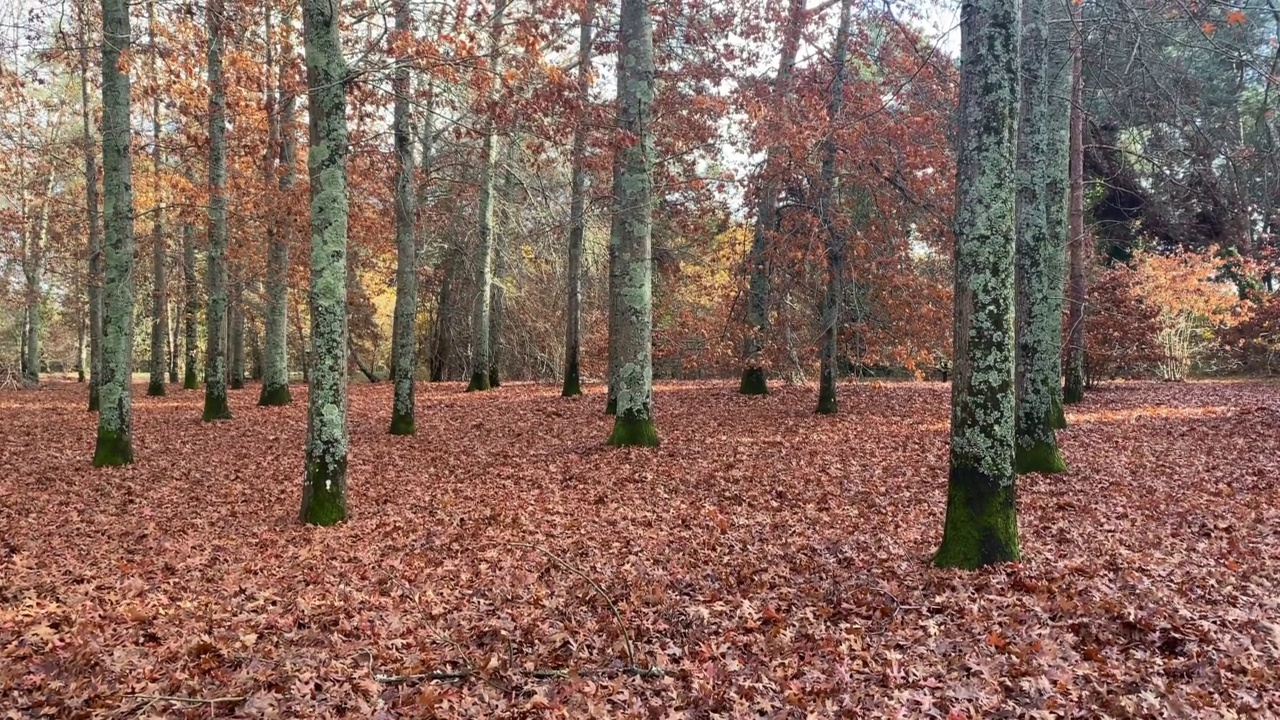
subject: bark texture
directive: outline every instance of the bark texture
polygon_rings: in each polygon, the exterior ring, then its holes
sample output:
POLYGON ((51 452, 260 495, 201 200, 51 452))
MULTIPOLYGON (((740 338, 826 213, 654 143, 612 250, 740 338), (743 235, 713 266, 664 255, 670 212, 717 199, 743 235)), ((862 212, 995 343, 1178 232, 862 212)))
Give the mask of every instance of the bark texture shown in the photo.
MULTIPOLYGON (((394 145, 398 163, 395 185, 395 225, 397 249, 396 286, 392 347, 393 402, 390 433, 396 435, 412 435, 415 431, 415 373, 417 365, 416 319, 417 303, 418 249, 415 237, 414 221, 415 217, 414 158, 410 111, 411 76, 408 62, 402 62, 396 68, 393 80, 394 95, 393 128, 394 145)), ((407 0, 394 0, 396 31, 410 33, 410 13, 407 0)))
POLYGON ((1019 559, 1014 461, 1015 410, 1014 185, 1015 134, 1019 87, 1019 5, 1001 0, 972 0, 963 6, 961 18, 962 45, 955 229, 954 364, 951 418, 948 499, 942 543, 933 560, 937 566, 970 568, 1019 559))
POLYGON ((1080 37, 1082 17, 1080 6, 1073 4, 1071 12, 1074 20, 1072 42, 1072 81, 1070 123, 1070 180, 1068 210, 1069 261, 1067 339, 1068 346, 1063 397, 1064 403, 1071 404, 1083 400, 1086 381, 1085 354, 1085 320, 1087 297, 1086 277, 1087 247, 1088 240, 1084 233, 1083 164, 1084 140, 1082 50, 1080 37))
MULTIPOLYGON (((287 214, 282 213, 280 221, 269 231, 266 276, 266 296, 265 331, 263 349, 263 377, 259 406, 283 406, 291 403, 288 370, 288 286, 289 246, 295 233, 295 225, 287 214)), ((289 61, 282 58, 279 70, 280 78, 279 88, 280 102, 274 125, 278 140, 278 157, 279 189, 282 196, 287 197, 293 190, 296 178, 296 137, 293 129, 296 113, 296 99, 284 82, 289 61)))
POLYGON ((579 17, 578 74, 577 78, 579 107, 574 132, 572 156, 570 213, 568 241, 566 330, 565 337, 565 363, 562 396, 569 397, 581 395, 581 352, 583 248, 585 231, 586 165, 589 128, 587 124, 589 100, 595 0, 585 0, 579 17))
MULTIPOLYGON (((153 210, 151 233, 152 255, 152 298, 148 396, 165 396, 165 353, 168 324, 167 269, 167 249, 164 237, 163 216, 164 212, 161 196, 157 195, 153 210)), ((162 162, 160 139, 161 128, 159 95, 154 91, 151 104, 152 126, 152 139, 151 158, 153 175, 158 178, 162 162)), ((149 56, 149 72, 153 88, 157 88, 156 59, 156 0, 149 0, 147 5, 148 23, 148 32, 153 48, 149 56)))
POLYGON ((89 41, 87 32, 89 11, 88 0, 81 0, 79 23, 79 62, 80 68, 82 137, 85 173, 88 271, 87 285, 89 328, 89 389, 88 410, 97 411, 99 407, 99 390, 102 370, 103 318, 102 237, 99 216, 99 195, 97 175, 97 154, 89 96, 89 41))
POLYGON ((198 367, 198 316, 200 303, 198 278, 196 272, 196 255, 195 224, 185 220, 182 230, 183 274, 183 308, 184 368, 183 389, 194 390, 199 388, 198 367))
POLYGON ((203 421, 230 420, 231 414, 228 403, 226 335, 228 323, 227 270, 226 261, 228 230, 228 215, 226 151, 226 91, 222 55, 224 43, 224 0, 209 0, 206 9, 206 21, 209 43, 207 58, 210 93, 209 110, 209 132, 210 154, 208 176, 210 197, 206 281, 208 288, 206 332, 205 397, 203 421))

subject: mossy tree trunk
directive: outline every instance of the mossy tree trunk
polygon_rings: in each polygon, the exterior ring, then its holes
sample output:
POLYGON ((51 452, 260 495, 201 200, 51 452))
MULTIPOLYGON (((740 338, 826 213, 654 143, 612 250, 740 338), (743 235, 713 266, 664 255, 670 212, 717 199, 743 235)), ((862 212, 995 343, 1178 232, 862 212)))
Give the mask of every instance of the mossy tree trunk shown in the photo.
POLYGON ((1021 76, 1016 167, 1016 437, 1015 462, 1018 472, 1060 472, 1066 469, 1051 424, 1054 399, 1060 376, 1060 355, 1056 355, 1061 325, 1061 279, 1063 246, 1055 244, 1049 225, 1049 188, 1055 159, 1049 155, 1054 118, 1050 117, 1048 55, 1048 0, 1023 0, 1021 14, 1021 76))
POLYGON ((827 136, 823 143, 821 167, 821 184, 817 205, 818 218, 824 229, 827 274, 822 316, 823 328, 821 347, 819 396, 816 412, 820 414, 833 414, 837 412, 836 388, 838 345, 841 321, 841 301, 843 293, 843 271, 845 248, 845 237, 834 216, 834 205, 838 193, 836 171, 837 148, 835 134, 843 105, 847 54, 852 11, 852 0, 842 0, 839 23, 832 57, 833 75, 829 90, 827 110, 827 136))
MULTIPOLYGON (((415 236, 415 217, 414 158, 410 111, 411 78, 409 64, 403 61, 396 66, 393 79, 394 100, 393 133, 398 166, 395 184, 395 225, 397 248, 396 287, 392 347, 393 402, 390 433, 394 435, 412 435, 415 431, 415 374, 417 366, 416 320, 419 252, 415 236)), ((411 32, 410 12, 407 0, 393 0, 396 30, 406 34, 411 32)))
POLYGON ((1082 13, 1079 5, 1073 5, 1071 11, 1074 20, 1072 34, 1072 80, 1070 122, 1070 172, 1068 216, 1069 268, 1067 301, 1068 305, 1068 345, 1063 396, 1064 403, 1070 404, 1082 401, 1086 384, 1085 351, 1085 321, 1087 297, 1086 271, 1088 240, 1084 232, 1083 153, 1083 88, 1081 30, 1082 13))
POLYGON ((207 302, 204 422, 231 419, 227 393, 228 364, 225 341, 228 323, 227 270, 226 262, 228 229, 228 215, 226 151, 226 93, 222 54, 224 43, 225 0, 209 0, 206 7, 206 23, 209 40, 207 58, 210 93, 209 110, 209 218, 206 281, 208 287, 207 302))
MULTIPOLYGON (((744 368, 738 392, 747 395, 763 395, 768 393, 767 378, 763 361, 763 353, 769 330, 770 277, 767 256, 771 234, 777 231, 780 182, 776 176, 787 150, 783 144, 774 144, 767 149, 763 175, 758 187, 757 209, 751 249, 748 258, 748 290, 746 306, 747 335, 744 340, 743 355, 744 368)), ((779 68, 773 84, 771 103, 781 123, 787 122, 788 97, 800 39, 806 17, 806 0, 790 0, 787 25, 784 33, 779 68)), ((784 128, 772 128, 779 133, 784 128)))
POLYGON ((654 140, 651 124, 655 87, 652 23, 648 0, 622 0, 619 33, 618 116, 622 135, 636 140, 619 148, 621 173, 617 203, 617 303, 620 310, 614 330, 617 334, 617 385, 615 422, 608 443, 617 446, 656 446, 659 440, 652 412, 652 227, 654 140))
MULTIPOLYGON (((152 296, 148 396, 165 396, 165 349, 168 322, 167 313, 168 302, 167 291, 167 249, 164 237, 162 193, 156 192, 153 198, 151 233, 152 259, 152 296)), ((157 76, 156 0, 147 0, 148 36, 152 46, 148 56, 148 72, 153 90, 151 104, 152 138, 151 158, 153 177, 159 178, 162 162, 160 139, 161 130, 160 105, 157 76)))
POLYGON ((309 170, 310 176, 311 263, 310 280, 311 339, 314 356, 309 380, 305 479, 300 516, 304 523, 330 526, 347 518, 346 496, 348 443, 347 428, 347 244, 348 210, 347 171, 348 137, 345 96, 347 72, 340 45, 338 5, 328 0, 303 0, 304 45, 307 69, 310 128, 309 170))
MULTIPOLYGON (((621 152, 615 152, 612 174, 611 189, 612 210, 608 246, 608 294, 607 391, 605 414, 616 416, 620 366, 620 330, 623 307, 621 301, 620 280, 621 272, 619 243, 622 199, 622 175, 621 152)), ((619 76, 621 76, 621 61, 619 61, 619 76)))
POLYGON ((121 57, 129 52, 131 31, 128 5, 125 0, 102 0, 103 37, 102 42, 102 120, 105 274, 102 374, 100 389, 100 409, 94 463, 95 467, 124 465, 132 462, 131 391, 134 297, 133 265, 134 261, 134 212, 130 158, 131 126, 130 119, 131 93, 127 67, 122 70, 121 57))
POLYGON ((565 363, 562 396, 569 397, 581 395, 581 353, 583 249, 585 231, 587 146, 589 133, 588 114, 593 44, 592 25, 594 21, 595 0, 585 0, 580 11, 579 28, 577 95, 578 106, 573 139, 567 273, 567 299, 565 349, 565 363))
POLYGON ((937 566, 970 568, 1019 559, 1014 461, 1015 411, 1014 164, 1019 85, 1019 4, 996 0, 972 0, 963 6, 961 19, 962 47, 955 221, 954 362, 951 417, 948 499, 942 543, 933 560, 937 566))
POLYGON ((183 284, 183 303, 182 316, 184 343, 184 367, 183 388, 187 390, 195 390, 199 388, 198 367, 198 318, 200 302, 199 284, 196 271, 196 253, 195 224, 186 219, 182 226, 183 284))
POLYGON ((1049 234, 1049 258, 1053 265, 1046 269, 1049 279, 1051 327, 1048 336, 1051 347, 1046 351, 1053 367, 1045 371, 1050 380, 1050 427, 1056 430, 1067 427, 1062 398, 1063 323, 1065 280, 1067 268, 1068 227, 1069 149, 1071 100, 1070 17, 1066 3, 1048 0, 1048 35, 1047 48, 1048 118, 1050 126, 1046 150, 1048 178, 1045 185, 1046 199, 1045 215, 1049 234))
MULTIPOLYGON (((289 246, 294 236, 295 226, 289 213, 277 212, 276 219, 267 229, 266 299, 262 356, 262 381, 258 406, 284 406, 291 403, 288 370, 288 288, 289 246)), ((274 55, 271 37, 270 2, 264 5, 266 29, 268 34, 266 71, 268 78, 273 71, 279 74, 276 88, 269 92, 269 138, 266 161, 269 182, 274 172, 279 175, 277 182, 282 206, 295 185, 296 161, 296 138, 293 127, 296 113, 296 98, 285 81, 292 59, 282 56, 278 68, 274 67, 274 55)))
POLYGON ((81 88, 82 151, 84 155, 88 269, 87 286, 89 326, 89 392, 88 407, 91 412, 99 409, 99 391, 102 369, 103 323, 102 235, 99 219, 99 196, 97 174, 97 157, 89 95, 89 45, 88 30, 90 11, 89 0, 81 0, 77 3, 79 35, 78 39, 81 88))

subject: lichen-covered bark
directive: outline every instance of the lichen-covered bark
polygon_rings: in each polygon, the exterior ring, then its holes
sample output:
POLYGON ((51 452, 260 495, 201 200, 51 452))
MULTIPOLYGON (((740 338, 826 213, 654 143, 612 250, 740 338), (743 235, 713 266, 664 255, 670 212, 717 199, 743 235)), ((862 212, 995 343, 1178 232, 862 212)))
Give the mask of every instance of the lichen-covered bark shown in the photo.
POLYGON ((579 105, 575 123, 571 165, 571 191, 568 242, 566 331, 565 336, 565 363, 562 396, 569 397, 581 395, 581 351, 583 248, 585 229, 586 165, 589 130, 587 110, 589 103, 595 0, 585 0, 580 11, 577 85, 579 105))
MULTIPOLYGON (((414 383, 416 367, 416 327, 418 250, 414 229, 414 157, 410 123, 410 104, 411 78, 408 63, 403 61, 396 68, 393 83, 395 97, 393 115, 393 135, 398 164, 395 186, 395 224, 397 248, 396 291, 392 345, 393 365, 393 402, 390 432, 394 435, 412 435, 415 431, 414 383)), ((396 31, 410 33, 410 13, 407 0, 394 0, 396 31)))
MULTIPOLYGON (((620 210, 622 203, 622 153, 615 152, 612 171, 611 194, 612 211, 608 244, 608 294, 607 391, 605 413, 609 415, 616 415, 619 380, 620 356, 620 334, 622 307, 619 279, 621 272, 619 244, 620 240, 620 210)), ((620 59, 618 72, 621 77, 622 68, 620 59)))
POLYGON ((842 0, 839 23, 832 57, 833 75, 829 90, 827 113, 828 132, 822 148, 821 183, 817 205, 817 214, 824 231, 827 274, 822 317, 823 327, 821 347, 819 396, 816 412, 820 414, 833 414, 837 412, 836 382, 837 376, 837 351, 841 318, 841 299, 843 292, 843 269, 846 238, 834 219, 834 206, 837 189, 836 166, 837 147, 833 131, 839 122, 843 103, 846 74, 845 70, 852 10, 851 0, 842 0))
POLYGON ((1049 278, 1048 318, 1052 325, 1048 332, 1050 347, 1046 352, 1052 363, 1052 368, 1045 371, 1050 380, 1050 427, 1056 430, 1066 428, 1066 418, 1063 410, 1061 361, 1063 348, 1062 316, 1064 308, 1065 276, 1067 265, 1068 230, 1067 211, 1069 179, 1069 152, 1071 88, 1070 19, 1066 4, 1049 0, 1047 57, 1048 105, 1049 133, 1046 147, 1048 176, 1045 186, 1046 198, 1045 212, 1049 239, 1049 265, 1046 270, 1049 278))
POLYGON ((971 568, 1019 558, 1014 461, 1015 408, 1014 277, 1014 156, 1019 77, 1018 59, 1019 31, 1018 4, 997 0, 969 0, 961 10, 962 47, 955 220, 954 371, 952 394, 948 503, 942 543, 933 561, 939 566, 971 568))
MULTIPOLYGON (((746 307, 747 334, 744 340, 743 355, 744 368, 738 392, 747 395, 764 395, 768 393, 767 378, 763 366, 763 352, 769 329, 769 276, 766 256, 771 234, 777 229, 777 213, 780 182, 775 175, 786 151, 783 144, 774 144, 767 149, 763 177, 758 190, 756 219, 748 262, 748 289, 746 307)), ((772 89, 772 108, 775 113, 787 107, 789 90, 801 34, 806 16, 806 0, 789 0, 788 20, 783 38, 779 68, 772 89)), ((785 115, 778 119, 787 122, 785 115)))
POLYGON ((89 95, 89 60, 88 17, 90 13, 88 0, 80 0, 77 7, 79 14, 79 63, 81 90, 82 151, 84 155, 88 266, 87 287, 89 326, 89 387, 88 410, 97 411, 99 407, 99 390, 102 367, 103 324, 102 253, 102 238, 99 217, 99 200, 96 151, 89 95))
POLYGON ((182 228, 183 278, 183 304, 184 368, 183 389, 194 390, 199 387, 198 370, 198 317, 200 300, 198 279, 196 273, 196 255, 195 226, 191 221, 185 221, 182 228))
POLYGON ((1085 385, 1085 316, 1087 297, 1085 266, 1087 261, 1087 239, 1084 232, 1083 215, 1083 94, 1082 53, 1079 25, 1081 18, 1081 7, 1073 4, 1071 12, 1074 20, 1072 35, 1072 81, 1070 123, 1070 177, 1068 213, 1069 271, 1067 300, 1068 308, 1068 348, 1063 395, 1063 401, 1068 404, 1083 401, 1085 385))
POLYGON ((208 287, 207 302, 204 422, 231 419, 227 395, 227 356, 225 342, 227 327, 227 274, 226 261, 228 229, 228 204, 226 184, 226 91, 222 65, 222 54, 224 43, 224 0, 209 0, 206 9, 206 24, 209 40, 207 55, 207 73, 210 90, 209 111, 209 218, 206 281, 208 287))
POLYGON ((635 139, 619 148, 621 172, 617 200, 617 300, 619 313, 615 330, 617 334, 617 381, 615 421, 609 444, 617 446, 657 446, 658 439, 652 413, 652 224, 654 140, 651 124, 655 85, 652 26, 648 0, 621 0, 618 90, 618 113, 620 129, 625 137, 635 139))
POLYGON ((1048 197, 1056 159, 1050 155, 1051 136, 1056 132, 1050 106, 1047 0, 1022 0, 1021 73, 1016 169, 1016 371, 1016 466, 1019 472, 1059 472, 1065 469, 1051 424, 1053 401, 1060 375, 1059 338, 1061 325, 1061 257, 1064 249, 1049 226, 1051 202, 1064 203, 1066 196, 1048 197))
MULTIPOLYGON (((495 179, 497 159, 497 137, 495 120, 490 112, 483 119, 484 135, 480 175, 479 224, 479 241, 477 245, 475 263, 476 281, 473 311, 470 380, 466 391, 484 391, 490 389, 491 347, 491 312, 493 273, 495 179)), ((495 84, 501 76, 500 37, 507 0, 497 0, 490 22, 490 68, 495 84)))
POLYGON ((347 240, 348 212, 347 173, 348 137, 345 96, 347 71, 340 47, 338 5, 327 0, 303 0, 304 43, 307 69, 311 143, 308 158, 310 177, 311 261, 310 282, 311 339, 314 354, 309 383, 305 481, 300 517, 305 524, 329 525, 342 521, 347 516, 346 497, 348 440, 347 429, 347 240))
MULTIPOLYGON (((152 210, 151 242, 152 246, 152 298, 148 396, 161 396, 165 395, 165 348, 168 322, 167 313, 168 300, 167 296, 166 247, 163 231, 163 208, 157 192, 152 210)), ((151 106, 152 134, 151 156, 153 176, 159 178, 162 159, 160 145, 161 122, 159 94, 153 89, 151 106)), ((153 45, 153 51, 149 53, 149 74, 153 88, 158 87, 156 68, 156 0, 147 0, 148 35, 153 45)))
MULTIPOLYGON (((287 214, 282 213, 280 222, 269 230, 266 276, 266 305, 262 387, 258 404, 262 406, 283 406, 291 403, 288 372, 288 353, 287 330, 289 247, 294 231, 294 224, 287 214)), ((292 91, 286 89, 284 78, 290 61, 286 58, 281 61, 279 90, 281 100, 278 114, 272 120, 278 140, 279 188, 282 196, 289 196, 295 184, 296 166, 296 138, 293 129, 296 110, 296 100, 292 91)))
POLYGON ((134 212, 131 173, 130 81, 126 70, 121 69, 121 56, 128 51, 130 43, 130 21, 126 0, 102 0, 103 37, 102 42, 102 119, 105 275, 102 374, 100 386, 100 409, 94 463, 95 467, 123 465, 132 462, 131 388, 134 294, 133 266, 134 258, 134 212))

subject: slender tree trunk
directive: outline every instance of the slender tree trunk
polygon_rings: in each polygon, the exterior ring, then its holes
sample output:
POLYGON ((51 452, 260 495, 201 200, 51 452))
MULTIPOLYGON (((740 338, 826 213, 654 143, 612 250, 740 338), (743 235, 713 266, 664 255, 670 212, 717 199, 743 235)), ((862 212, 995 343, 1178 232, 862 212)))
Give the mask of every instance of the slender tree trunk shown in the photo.
MULTIPOLYGON (((267 298, 263 355, 263 382, 258 404, 262 406, 283 406, 292 403, 289 387, 287 327, 289 246, 295 231, 294 219, 286 212, 278 212, 275 225, 269 230, 266 281, 267 298)), ((279 92, 281 99, 279 111, 273 121, 278 140, 279 188, 282 202, 290 196, 296 180, 296 137, 293 130, 296 113, 296 100, 292 92, 286 89, 285 76, 290 60, 282 58, 279 71, 280 75, 279 92)))
POLYGON ((1015 462, 1018 472, 1060 472, 1066 469, 1051 425, 1053 401, 1060 375, 1060 355, 1054 355, 1061 326, 1061 261, 1053 256, 1062 254, 1062 246, 1054 246, 1048 223, 1048 191, 1054 159, 1049 154, 1053 120, 1049 115, 1048 32, 1047 0, 1023 0, 1021 23, 1021 77, 1016 166, 1016 439, 1015 462))
POLYGON ((91 412, 99 409, 99 391, 102 367, 103 331, 102 238, 99 220, 99 194, 98 190, 96 150, 89 97, 88 54, 89 41, 87 30, 90 13, 88 0, 81 0, 79 26, 82 137, 85 171, 88 272, 87 281, 89 328, 89 392, 88 407, 91 412))
POLYGON ((77 313, 77 359, 76 363, 77 377, 77 382, 82 383, 86 382, 86 366, 87 362, 86 351, 86 329, 87 318, 82 310, 77 313))
MULTIPOLYGON (((624 271, 621 265, 619 244, 621 240, 620 229, 622 201, 622 149, 615 147, 611 188, 611 199, 612 209, 608 250, 609 277, 608 282, 608 335, 607 396, 605 414, 616 415, 621 363, 621 332, 623 308, 621 297, 620 279, 624 271)), ((618 74, 621 79, 622 62, 620 58, 618 74)))
POLYGON ((619 125, 623 135, 635 140, 621 148, 621 179, 617 210, 617 301, 621 310, 616 327, 618 341, 616 408, 614 428, 607 442, 616 446, 657 446, 659 440, 652 412, 652 227, 654 140, 651 123, 655 88, 652 25, 648 0, 621 0, 618 99, 619 125))
POLYGON ((837 412, 836 384, 839 334, 841 321, 841 300, 843 292, 843 271, 845 247, 844 231, 836 224, 835 216, 837 146, 835 136, 842 110, 846 73, 845 69, 852 11, 852 0, 842 0, 839 23, 833 54, 833 77, 830 87, 827 111, 828 131, 824 141, 821 169, 822 184, 818 200, 817 214, 824 229, 827 282, 823 305, 823 325, 819 395, 816 413, 833 414, 837 412))
POLYGON ((241 271, 237 264, 231 274, 230 291, 228 297, 228 340, 230 361, 228 381, 231 389, 243 389, 245 382, 245 327, 246 323, 244 303, 246 294, 241 271))
POLYGON ((509 268, 509 239, 514 229, 514 220, 511 210, 514 204, 515 182, 515 170, 518 159, 518 133, 512 132, 507 142, 507 157, 503 171, 503 181, 500 194, 499 230, 494 242, 494 281, 491 286, 490 345, 489 385, 491 389, 501 386, 500 373, 503 352, 506 290, 509 268))
MULTIPOLYGON (((485 132, 480 182, 479 219, 479 240, 476 259, 476 292, 473 315, 470 381, 466 391, 490 390, 491 342, 490 330, 491 292, 493 277, 494 232, 494 200, 497 147, 496 123, 491 112, 486 112, 484 120, 485 132)), ((490 25, 491 69, 494 84, 501 77, 500 38, 507 0, 496 0, 490 25)), ((496 97, 496 92, 490 91, 490 101, 496 97)))
POLYGON ((178 366, 178 353, 180 324, 174 303, 170 302, 166 308, 167 326, 166 339, 168 362, 168 383, 173 384, 179 383, 178 366))
POLYGON ((452 351, 450 342, 455 302, 453 291, 454 276, 461 264, 456 256, 458 251, 451 247, 446 250, 445 271, 438 294, 436 316, 433 331, 430 365, 430 382, 442 382, 448 379, 449 357, 452 351))
POLYGON ((308 162, 310 177, 311 258, 310 299, 312 344, 315 364, 310 373, 306 454, 306 472, 301 511, 302 522, 328 526, 343 520, 347 514, 346 486, 347 482, 347 244, 348 208, 347 173, 348 132, 346 120, 345 85, 348 77, 339 37, 338 4, 327 0, 302 0, 311 139, 308 162))
POLYGON ((44 186, 44 195, 41 199, 41 209, 37 218, 35 231, 28 234, 24 219, 23 235, 27 238, 23 255, 23 268, 26 281, 25 298, 27 320, 25 324, 23 371, 25 381, 33 385, 39 382, 41 366, 41 342, 43 294, 42 290, 45 255, 49 241, 50 215, 54 186, 55 175, 50 171, 44 186))
POLYGON ((104 244, 106 253, 102 372, 99 394, 101 403, 94 460, 95 467, 124 465, 132 462, 131 386, 134 296, 133 266, 134 250, 134 214, 130 157, 131 125, 130 121, 131 93, 127 67, 122 70, 121 59, 130 47, 130 21, 126 0, 103 0, 102 85, 103 108, 102 131, 104 180, 104 244))
POLYGON ((210 145, 209 178, 210 209, 206 280, 208 287, 207 305, 204 422, 231 419, 227 395, 227 357, 225 341, 228 323, 227 273, 228 202, 226 184, 226 91, 222 63, 225 0, 207 0, 206 19, 209 42, 207 57, 210 93, 209 112, 209 139, 210 145))
MULTIPOLYGON (((785 145, 775 144, 768 148, 758 192, 756 220, 748 263, 749 271, 746 317, 748 327, 743 350, 744 367, 739 392, 746 395, 763 395, 769 393, 762 354, 769 331, 769 276, 767 256, 771 234, 777 230, 777 213, 780 182, 776 176, 786 150, 785 145)), ((783 39, 780 64, 771 94, 773 110, 781 115, 780 120, 785 123, 791 78, 806 14, 806 0, 789 0, 788 20, 783 39)))
MULTIPOLYGON (((156 192, 154 201, 151 233, 152 255, 152 293, 151 326, 148 396, 165 396, 165 343, 167 324, 167 301, 166 247, 163 231, 163 206, 160 193, 156 192)), ((159 180, 162 161, 160 142, 161 130, 159 88, 156 69, 157 48, 156 41, 156 0, 147 0, 148 35, 153 46, 149 55, 149 72, 152 88, 151 112, 152 116, 152 141, 151 156, 153 177, 159 180)))
POLYGON ((1048 176, 1045 187, 1047 199, 1045 213, 1049 236, 1051 266, 1047 267, 1050 309, 1048 313, 1052 326, 1048 331, 1050 345, 1046 353, 1053 366, 1045 370, 1050 386, 1050 427, 1056 430, 1066 428, 1066 421, 1062 399, 1063 314, 1068 240, 1067 208, 1069 181, 1070 94, 1071 90, 1070 16, 1066 3, 1048 0, 1048 42, 1047 65, 1049 134, 1046 148, 1048 176))
POLYGON ((565 348, 565 364, 562 397, 581 396, 581 352, 583 249, 585 231, 586 165, 589 128, 587 123, 590 100, 590 84, 593 42, 592 25, 594 21, 595 0, 585 0, 580 12, 579 25, 578 73, 577 81, 579 106, 575 123, 572 156, 570 213, 568 243, 568 267, 565 348))
MULTIPOLYGON (((398 165, 395 187, 395 223, 397 247, 396 291, 392 348, 394 389, 390 433, 394 435, 413 435, 416 428, 415 422, 416 324, 419 252, 415 236, 415 217, 414 158, 410 111, 411 76, 408 63, 402 61, 396 67, 393 82, 394 95, 393 133, 398 165)), ((396 28, 401 33, 411 33, 411 16, 407 0, 393 0, 396 28)))
POLYGON ((942 543, 933 561, 937 566, 970 568, 1019 559, 1014 462, 1015 411, 1014 184, 1015 136, 1019 82, 1019 5, 1001 0, 971 0, 962 7, 962 41, 955 235, 954 349, 948 499, 942 543))
POLYGON ((1083 196, 1083 84, 1081 34, 1082 15, 1080 6, 1072 4, 1072 15, 1074 27, 1072 37, 1072 82, 1070 120, 1070 180, 1068 210, 1069 272, 1067 307, 1068 348, 1063 395, 1063 401, 1068 404, 1080 402, 1083 398, 1086 381, 1085 362, 1085 325, 1087 294, 1086 282, 1087 244, 1083 220, 1084 203, 1083 196))
POLYGON ((198 280, 196 276, 196 244, 194 223, 187 219, 182 226, 183 274, 184 289, 183 294, 184 371, 183 388, 187 390, 196 390, 199 386, 197 366, 198 336, 197 321, 200 301, 198 280))

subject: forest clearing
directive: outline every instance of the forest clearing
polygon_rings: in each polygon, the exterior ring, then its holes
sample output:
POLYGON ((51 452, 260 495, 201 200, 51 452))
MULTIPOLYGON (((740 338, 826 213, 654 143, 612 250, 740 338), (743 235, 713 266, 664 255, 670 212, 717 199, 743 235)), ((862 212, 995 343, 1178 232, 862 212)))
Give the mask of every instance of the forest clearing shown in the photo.
POLYGON ((560 398, 557 386, 522 383, 468 395, 460 383, 420 385, 418 434, 401 438, 385 433, 388 384, 352 386, 351 518, 328 530, 297 523, 297 480, 306 406, 253 408, 256 387, 230 392, 237 417, 228 423, 201 423, 197 391, 136 400, 136 463, 95 471, 88 460, 96 423, 83 409, 83 386, 55 382, 43 390, 0 395, 0 526, 9 529, 0 551, 0 702, 9 717, 926 717, 1271 717, 1280 705, 1280 405, 1274 385, 1251 382, 1105 384, 1069 410, 1060 443, 1073 460, 1065 474, 1022 476, 1018 491, 1024 560, 972 573, 930 568, 945 508, 947 386, 940 383, 843 384, 844 411, 831 417, 811 413, 812 388, 780 387, 767 397, 743 397, 725 382, 657 384, 664 443, 657 449, 609 450, 601 385, 579 398, 560 398))

